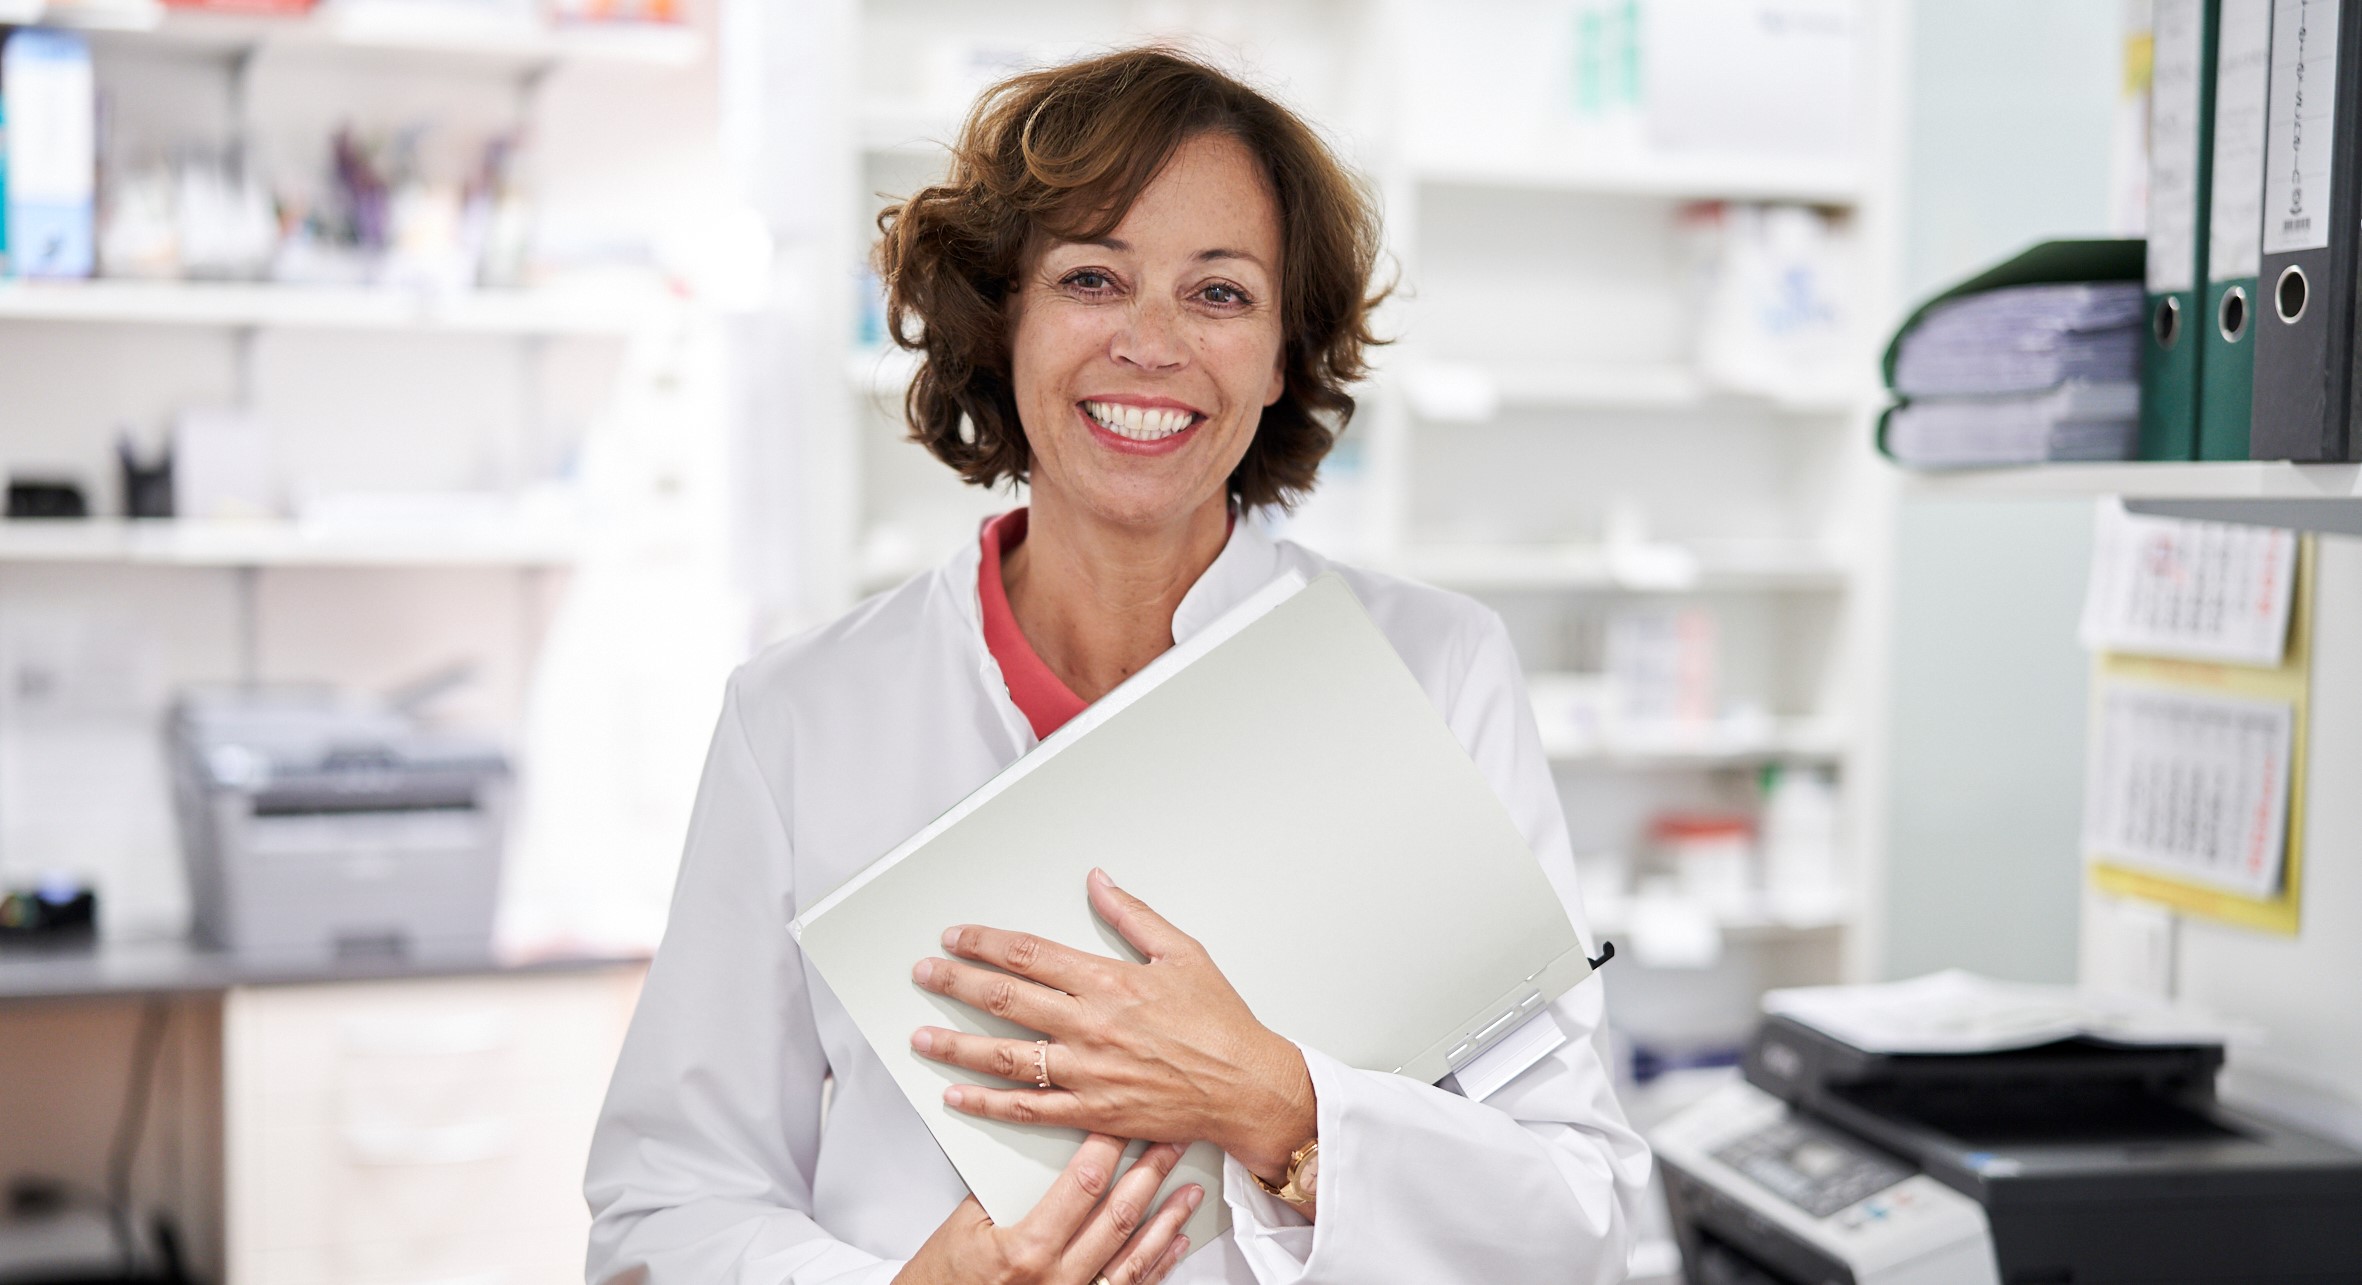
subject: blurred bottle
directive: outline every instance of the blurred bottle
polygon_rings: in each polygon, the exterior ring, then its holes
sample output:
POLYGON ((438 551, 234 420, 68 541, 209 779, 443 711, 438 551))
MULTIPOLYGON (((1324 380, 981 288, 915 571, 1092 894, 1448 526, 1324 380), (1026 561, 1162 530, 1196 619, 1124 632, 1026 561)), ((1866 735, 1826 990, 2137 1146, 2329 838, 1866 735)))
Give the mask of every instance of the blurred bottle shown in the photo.
POLYGON ((1825 212, 1804 206, 1707 203, 1685 208, 1679 224, 1687 246, 1697 318, 1695 359, 1701 376, 1715 388, 1770 395, 1807 396, 1843 393, 1851 360, 1848 265, 1852 259, 1839 224, 1825 212))
POLYGON ((1640 0, 1577 0, 1572 13, 1570 84, 1569 104, 1576 150, 1590 152, 1632 152, 1642 147, 1644 129, 1642 20, 1640 0))
POLYGON ((1613 707, 1618 733, 1639 741, 1662 737, 1694 736, 1712 724, 1717 709, 1716 636, 1714 617, 1703 609, 1634 608, 1615 611, 1607 620, 1604 652, 1605 670, 1614 691, 1613 707))
POLYGON ((1754 830, 1747 817, 1717 813, 1670 812, 1657 816, 1650 825, 1650 839, 1660 864, 1672 874, 1683 894, 1721 916, 1744 915, 1753 908, 1757 889, 1754 830))
POLYGON ((1843 895, 1838 860, 1838 810, 1834 786, 1820 770, 1773 763, 1763 770, 1764 803, 1761 829, 1766 881, 1774 914, 1784 918, 1822 918, 1839 910, 1843 895))

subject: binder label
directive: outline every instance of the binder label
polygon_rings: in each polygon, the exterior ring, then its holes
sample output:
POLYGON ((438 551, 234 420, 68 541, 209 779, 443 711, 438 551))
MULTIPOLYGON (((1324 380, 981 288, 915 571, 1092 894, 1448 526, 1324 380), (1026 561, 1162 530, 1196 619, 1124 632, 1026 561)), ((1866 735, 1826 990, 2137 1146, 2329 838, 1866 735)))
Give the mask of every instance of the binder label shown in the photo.
POLYGON ((2275 254, 2326 248, 2330 242, 2329 204, 2334 152, 2334 116, 2340 0, 2277 0, 2273 21, 2262 245, 2264 254, 2275 254))
POLYGON ((2150 294, 2185 292, 2195 287, 2198 203, 2205 5, 2202 0, 2156 0, 2153 19, 2153 60, 2151 114, 2151 161, 2146 278, 2150 294))
POLYGON ((2270 52, 2271 0, 2223 0, 2218 31, 2212 186, 2209 232, 2208 275, 2215 282, 2259 277, 2267 92, 2270 52))

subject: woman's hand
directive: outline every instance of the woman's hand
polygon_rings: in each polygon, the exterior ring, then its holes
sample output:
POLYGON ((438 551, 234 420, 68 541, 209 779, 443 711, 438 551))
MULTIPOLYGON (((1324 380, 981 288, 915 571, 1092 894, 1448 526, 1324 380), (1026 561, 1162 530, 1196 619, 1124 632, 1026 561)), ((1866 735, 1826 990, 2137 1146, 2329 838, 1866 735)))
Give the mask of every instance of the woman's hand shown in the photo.
POLYGON ((937 958, 918 962, 913 977, 922 987, 1052 1037, 1046 1046, 927 1027, 913 1033, 912 1048, 932 1059, 1030 1086, 1010 1089, 952 1086, 945 1103, 967 1114, 1016 1123, 1059 1125, 1166 1142, 1210 1141, 1267 1181, 1281 1182, 1293 1151, 1315 1134, 1314 1090, 1300 1050, 1259 1022, 1199 944, 1094 870, 1088 892, 1096 912, 1149 959, 1145 965, 1110 959, 1023 934, 975 926, 954 927, 943 938, 948 953, 994 966, 989 969, 937 958), (1037 1087, 1044 1069, 1053 1088, 1037 1087))
POLYGON ((1182 1152, 1173 1145, 1151 1146, 1120 1179, 1113 1178, 1126 1143, 1117 1137, 1096 1134, 1087 1139, 1037 1206, 1012 1227, 996 1227, 972 1195, 962 1202, 896 1275, 896 1285, 1095 1285, 1156 1285, 1187 1253, 1188 1241, 1178 1230, 1203 1199, 1203 1188, 1192 1184, 1174 1193, 1150 1218, 1148 1208, 1182 1152))

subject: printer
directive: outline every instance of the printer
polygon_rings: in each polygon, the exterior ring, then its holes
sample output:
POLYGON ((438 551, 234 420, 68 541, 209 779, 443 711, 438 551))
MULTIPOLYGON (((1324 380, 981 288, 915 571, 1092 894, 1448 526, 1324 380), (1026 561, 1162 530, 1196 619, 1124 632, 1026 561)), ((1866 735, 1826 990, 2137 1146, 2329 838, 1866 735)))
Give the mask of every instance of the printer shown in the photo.
POLYGON ((1743 1053, 1743 1082, 1726 1085, 1652 1133, 1689 1285, 2085 1285, 2103 1282, 2254 1282, 2362 1280, 2362 1153, 2222 1106, 2213 1087, 2224 1057, 2220 1042, 2122 1043, 2081 1034, 2011 1050, 1964 1053, 1871 1053, 1789 1015, 1766 1016, 1743 1053))
POLYGON ((180 830, 198 935, 214 946, 251 955, 480 958, 490 947, 512 776, 506 755, 490 741, 428 730, 401 706, 328 688, 196 689, 176 700, 167 732, 180 830))

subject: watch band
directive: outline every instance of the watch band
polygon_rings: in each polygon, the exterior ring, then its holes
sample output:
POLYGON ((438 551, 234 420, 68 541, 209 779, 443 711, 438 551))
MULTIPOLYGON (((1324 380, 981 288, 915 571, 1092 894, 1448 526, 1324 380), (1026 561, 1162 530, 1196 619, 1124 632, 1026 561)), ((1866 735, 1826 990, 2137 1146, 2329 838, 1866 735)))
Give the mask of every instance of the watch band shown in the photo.
POLYGON ((1294 1206, 1300 1207, 1312 1203, 1316 1197, 1317 1179, 1317 1167, 1313 1171, 1314 1176, 1311 1185, 1300 1185, 1307 1167, 1318 1157, 1319 1140, 1316 1135, 1291 1153, 1283 1184, 1276 1186, 1250 1171, 1249 1175, 1262 1190, 1294 1206))

